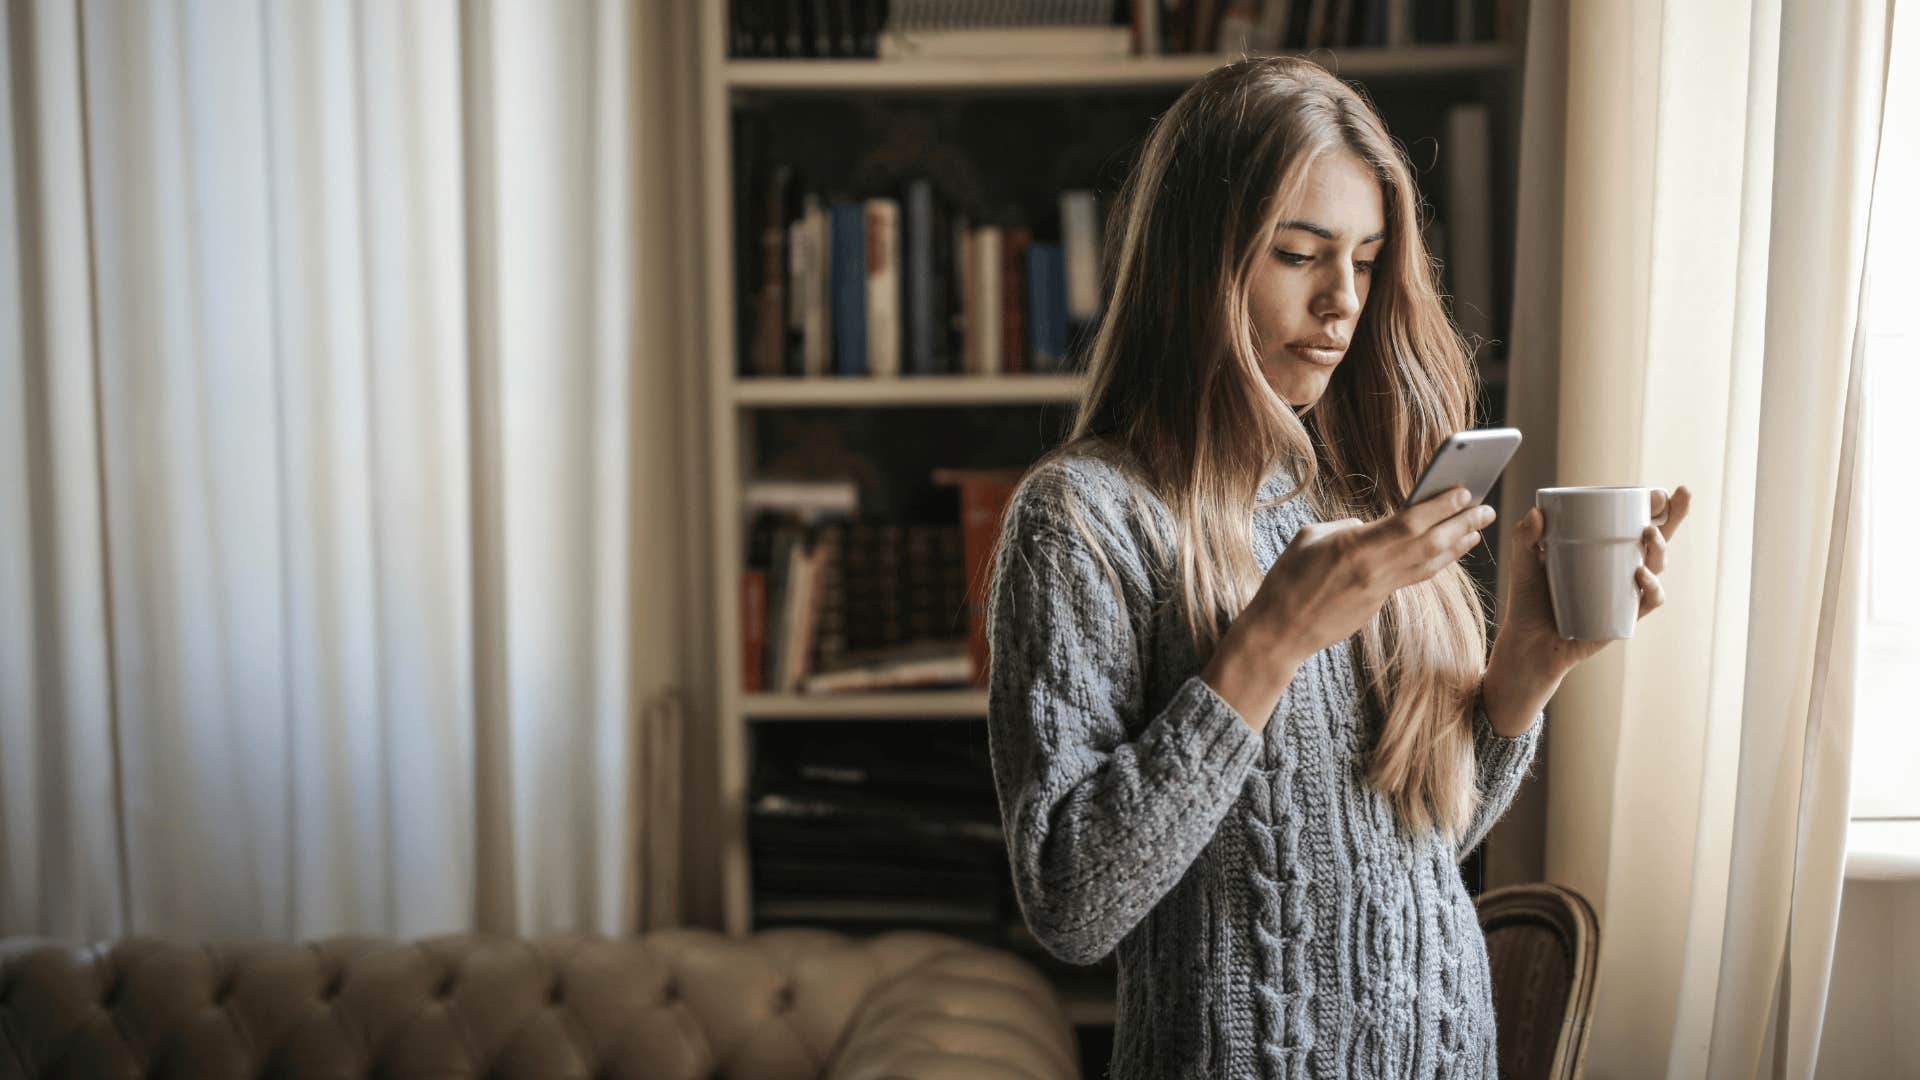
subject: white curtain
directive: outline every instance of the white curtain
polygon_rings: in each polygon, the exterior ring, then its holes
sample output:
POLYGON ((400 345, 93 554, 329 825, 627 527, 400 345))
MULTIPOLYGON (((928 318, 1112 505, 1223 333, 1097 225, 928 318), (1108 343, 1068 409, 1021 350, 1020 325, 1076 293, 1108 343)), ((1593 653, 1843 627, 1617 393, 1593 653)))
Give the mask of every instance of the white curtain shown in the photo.
POLYGON ((672 163, 686 134, 669 107, 686 86, 684 12, 621 2, 189 2, 13 0, 5 18, 0 197, 0 785, 0 932, 90 939, 134 933, 305 938, 345 931, 411 936, 457 930, 625 932, 677 918, 676 844, 644 835, 650 809, 677 830, 677 683, 683 679, 679 449, 685 331, 674 294, 687 247, 672 163))
POLYGON ((1603 942, 1586 1075, 1603 1078, 1811 1076, 1817 1047, 1843 875, 1862 530, 1857 465, 1863 267, 1893 0, 1533 1, 1519 218, 1546 226, 1521 235, 1510 418, 1552 437, 1530 441, 1504 494, 1503 521, 1517 521, 1547 484, 1687 484, 1697 497, 1663 576, 1667 605, 1568 679, 1548 710, 1544 876, 1582 892, 1599 912, 1603 942), (1523 272, 1553 262, 1556 274, 1523 272))

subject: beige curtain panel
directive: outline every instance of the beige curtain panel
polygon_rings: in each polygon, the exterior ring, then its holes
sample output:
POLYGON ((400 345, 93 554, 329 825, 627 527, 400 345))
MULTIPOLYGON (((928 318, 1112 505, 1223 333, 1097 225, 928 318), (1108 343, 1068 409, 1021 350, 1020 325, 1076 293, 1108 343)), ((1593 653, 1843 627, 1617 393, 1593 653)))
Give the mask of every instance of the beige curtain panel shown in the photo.
POLYGON ((687 13, 621 2, 17 2, 0 18, 0 82, 10 88, 0 134, 0 307, 0 870, 0 932, 94 939, 136 934, 310 938, 346 931, 410 937, 455 930, 624 932, 678 916, 678 838, 644 842, 646 811, 679 824, 663 753, 680 754, 687 608, 678 452, 686 361, 684 129, 663 119, 688 114, 687 13))
POLYGON ((1603 939, 1587 1075, 1592 1077, 1811 1077, 1825 1001, 1845 852, 1863 525, 1857 466, 1863 272, 1892 15, 1890 0, 1647 2, 1536 0, 1531 6, 1519 217, 1511 422, 1558 437, 1529 441, 1509 475, 1502 520, 1519 520, 1543 485, 1686 483, 1697 494, 1683 551, 1663 579, 1669 601, 1626 646, 1608 650, 1570 676, 1550 708, 1544 784, 1496 836, 1495 881, 1540 875, 1580 890, 1598 909, 1603 939))

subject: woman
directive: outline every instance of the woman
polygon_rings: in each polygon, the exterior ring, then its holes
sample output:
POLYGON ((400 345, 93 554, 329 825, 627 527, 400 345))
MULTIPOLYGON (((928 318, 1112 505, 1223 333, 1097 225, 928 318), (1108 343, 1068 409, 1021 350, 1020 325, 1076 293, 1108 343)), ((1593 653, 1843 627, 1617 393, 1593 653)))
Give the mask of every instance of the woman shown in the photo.
MULTIPOLYGON (((1559 639, 1542 584, 1537 510, 1518 524, 1506 616, 1489 657, 1480 597, 1458 562, 1495 517, 1459 489, 1396 514, 1428 456, 1453 431, 1474 427, 1475 376, 1467 349, 1446 318, 1421 241, 1413 176, 1375 113, 1349 87, 1307 60, 1268 57, 1225 66, 1200 79, 1156 124, 1112 214, 1112 297, 1089 352, 1090 386, 1070 439, 1031 468, 1006 510, 990 593, 990 743, 1018 898, 1028 925, 1054 955, 1088 964, 1117 949, 1120 993, 1113 1077, 1494 1077, 1494 1023, 1484 941, 1456 867, 1508 806, 1534 755, 1546 703, 1568 670, 1604 644, 1559 639)), ((1679 487, 1666 526, 1646 536, 1640 615, 1660 606, 1666 540, 1684 517, 1690 495, 1679 487)))

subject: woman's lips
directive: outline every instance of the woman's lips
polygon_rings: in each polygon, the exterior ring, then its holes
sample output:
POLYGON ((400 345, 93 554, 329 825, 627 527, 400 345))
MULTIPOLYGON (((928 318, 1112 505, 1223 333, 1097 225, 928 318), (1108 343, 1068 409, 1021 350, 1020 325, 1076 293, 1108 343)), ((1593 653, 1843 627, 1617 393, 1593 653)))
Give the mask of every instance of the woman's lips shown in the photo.
POLYGON ((1288 345, 1288 350, 1298 356, 1317 365, 1330 367, 1337 365, 1343 355, 1343 350, 1292 345, 1288 345))

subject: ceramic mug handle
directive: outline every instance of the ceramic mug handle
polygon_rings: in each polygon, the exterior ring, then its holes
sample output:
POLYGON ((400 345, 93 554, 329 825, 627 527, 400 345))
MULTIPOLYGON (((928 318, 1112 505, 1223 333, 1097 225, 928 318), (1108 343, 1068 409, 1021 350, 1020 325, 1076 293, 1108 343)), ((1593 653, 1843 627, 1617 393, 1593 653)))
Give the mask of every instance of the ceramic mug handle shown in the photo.
POLYGON ((1653 517, 1651 524, 1658 526, 1664 526, 1668 520, 1671 508, 1671 492, 1664 488, 1655 488, 1666 497, 1661 512, 1653 517))

